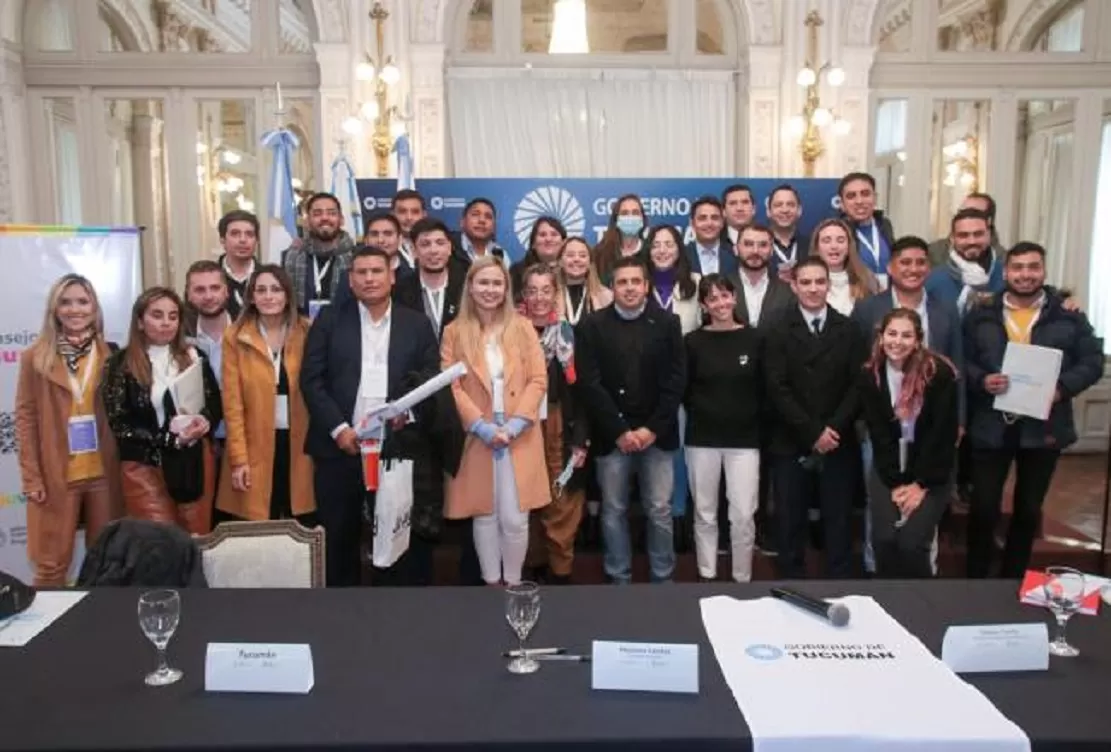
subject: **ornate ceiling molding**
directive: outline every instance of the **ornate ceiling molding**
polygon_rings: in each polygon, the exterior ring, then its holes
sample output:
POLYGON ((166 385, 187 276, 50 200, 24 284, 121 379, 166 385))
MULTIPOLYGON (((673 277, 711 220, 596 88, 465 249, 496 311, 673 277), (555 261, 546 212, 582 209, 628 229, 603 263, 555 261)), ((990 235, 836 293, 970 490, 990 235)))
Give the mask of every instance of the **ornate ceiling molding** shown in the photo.
POLYGON ((313 10, 315 14, 316 26, 320 42, 333 43, 347 42, 347 25, 345 21, 347 14, 346 3, 342 0, 313 0, 313 10))
POLYGON ((843 33, 844 45, 849 46, 871 47, 877 43, 878 34, 874 33, 877 19, 877 12, 882 0, 849 0, 845 5, 843 33))

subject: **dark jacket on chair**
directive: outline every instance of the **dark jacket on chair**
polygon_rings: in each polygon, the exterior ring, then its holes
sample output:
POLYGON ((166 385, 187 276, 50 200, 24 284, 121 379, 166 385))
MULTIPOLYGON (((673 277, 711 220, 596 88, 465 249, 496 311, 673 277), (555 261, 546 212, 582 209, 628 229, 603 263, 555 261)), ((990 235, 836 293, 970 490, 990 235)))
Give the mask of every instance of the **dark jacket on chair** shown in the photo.
POLYGON ((116 586, 121 587, 207 587, 202 564, 201 554, 190 535, 176 525, 143 520, 123 519, 108 523, 86 555, 78 577, 78 587, 116 586))
POLYGON ((893 409, 885 367, 881 368, 878 378, 870 371, 862 371, 859 380, 859 391, 864 417, 873 446, 875 470, 884 486, 890 489, 916 482, 927 490, 949 485, 955 465, 958 428, 956 407, 959 382, 952 368, 944 361, 930 353, 935 362, 936 374, 925 387, 921 409, 915 421, 912 442, 908 449, 905 472, 899 469, 899 444, 903 428, 893 409))

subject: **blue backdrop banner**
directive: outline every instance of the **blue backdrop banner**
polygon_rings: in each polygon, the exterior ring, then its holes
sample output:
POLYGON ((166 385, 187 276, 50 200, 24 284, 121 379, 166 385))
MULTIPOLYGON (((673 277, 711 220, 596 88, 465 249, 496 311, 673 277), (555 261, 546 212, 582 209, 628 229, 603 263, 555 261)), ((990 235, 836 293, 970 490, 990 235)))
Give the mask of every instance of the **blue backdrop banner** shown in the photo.
MULTIPOLYGON (((823 219, 837 214, 836 179, 739 179, 735 178, 617 179, 587 179, 499 178, 416 179, 416 188, 425 197, 429 214, 443 220, 451 229, 458 229, 465 203, 480 196, 490 199, 497 208, 496 239, 515 260, 523 256, 531 227, 538 217, 549 215, 560 219, 571 235, 583 235, 593 244, 599 240, 606 229, 613 204, 622 194, 637 193, 644 203, 648 224, 670 223, 678 227, 689 237, 689 215, 692 202, 704 195, 720 197, 723 189, 732 184, 745 184, 752 190, 757 206, 757 221, 766 222, 766 201, 772 189, 787 181, 799 192, 804 209, 799 232, 807 241, 814 226, 823 219)), ((377 211, 388 210, 397 187, 396 179, 359 179, 357 187, 365 216, 377 211)))

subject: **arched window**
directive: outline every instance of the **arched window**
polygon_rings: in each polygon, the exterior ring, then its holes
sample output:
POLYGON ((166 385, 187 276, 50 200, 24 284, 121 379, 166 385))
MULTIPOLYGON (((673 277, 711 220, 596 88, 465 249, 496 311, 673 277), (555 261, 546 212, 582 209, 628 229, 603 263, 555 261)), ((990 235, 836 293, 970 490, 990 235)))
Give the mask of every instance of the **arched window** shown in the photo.
POLYGON ((455 175, 471 177, 510 176, 597 177, 638 175, 643 177, 733 175, 737 168, 737 81, 734 72, 739 66, 739 39, 745 38, 739 0, 463 0, 457 3, 446 81, 448 123, 455 175))
POLYGON ((1084 20, 1085 16, 1085 2, 1076 2, 1064 10, 1056 19, 1051 22, 1045 31, 1036 42, 1034 49, 1039 51, 1052 52, 1082 52, 1084 20))

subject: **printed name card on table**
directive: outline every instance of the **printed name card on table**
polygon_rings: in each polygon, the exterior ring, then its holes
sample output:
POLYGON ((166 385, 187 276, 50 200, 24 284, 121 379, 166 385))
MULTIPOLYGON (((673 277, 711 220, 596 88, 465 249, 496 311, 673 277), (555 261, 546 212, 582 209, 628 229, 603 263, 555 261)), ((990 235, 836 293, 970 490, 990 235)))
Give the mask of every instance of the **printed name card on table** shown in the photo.
POLYGON ((209 643, 207 647, 205 670, 205 691, 224 692, 279 693, 307 694, 314 685, 313 661, 310 646, 305 644, 209 643))
POLYGON ((1047 670, 1049 665, 1048 631, 1045 622, 1038 623, 953 626, 947 629, 943 639, 942 661, 957 673, 979 673, 1047 670))
POLYGON ((698 644, 670 644, 594 641, 592 656, 592 688, 598 690, 614 690, 689 693, 699 693, 699 681, 698 644))
MULTIPOLYGON (((1019 590, 1019 596, 1022 603, 1046 608, 1047 604, 1045 598, 1044 587, 1047 577, 1045 573, 1037 570, 1027 570, 1019 590)), ((1084 595, 1081 607, 1077 613, 1085 615, 1095 615, 1098 611, 1100 600, 1100 591, 1111 584, 1111 580, 1093 575, 1084 574, 1084 595)))

